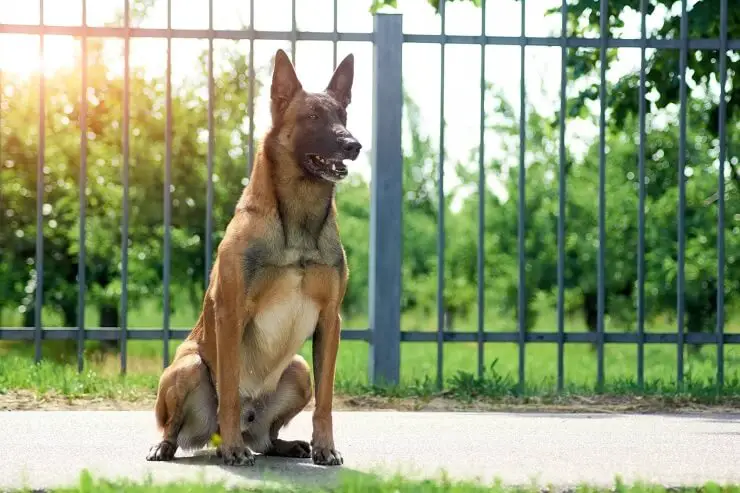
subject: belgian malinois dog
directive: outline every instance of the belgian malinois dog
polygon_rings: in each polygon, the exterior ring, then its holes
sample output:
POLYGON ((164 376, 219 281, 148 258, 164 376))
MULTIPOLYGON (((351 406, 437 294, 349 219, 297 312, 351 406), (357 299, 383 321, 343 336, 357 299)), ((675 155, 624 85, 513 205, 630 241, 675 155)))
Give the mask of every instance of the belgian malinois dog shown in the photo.
POLYGON ((346 108, 350 104, 355 62, 351 53, 340 63, 323 93, 305 92, 285 51, 276 51, 271 88, 271 126, 256 157, 250 180, 239 200, 218 249, 198 321, 161 376, 154 413, 163 439, 150 449, 146 460, 171 461, 178 447, 186 449, 202 448, 218 432, 222 440, 216 451, 226 465, 254 465, 254 452, 285 457, 308 458, 321 465, 343 465, 343 460, 334 443, 332 419, 332 398, 341 321, 339 312, 347 286, 348 270, 337 223, 335 186, 349 174, 344 160, 356 160, 362 146, 346 128, 346 108), (278 432, 309 403, 313 392, 308 364, 297 352, 308 337, 313 335, 314 404, 312 442, 279 440, 278 432))

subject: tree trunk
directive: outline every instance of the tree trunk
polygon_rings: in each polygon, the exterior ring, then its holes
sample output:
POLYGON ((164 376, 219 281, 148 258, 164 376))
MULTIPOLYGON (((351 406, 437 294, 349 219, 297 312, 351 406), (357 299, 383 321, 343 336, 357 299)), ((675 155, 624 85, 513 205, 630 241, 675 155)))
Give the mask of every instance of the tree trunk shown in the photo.
MULTIPOLYGON (((583 296, 583 307, 584 317, 588 331, 594 333, 597 331, 598 315, 598 298, 596 293, 592 292, 586 292, 583 296)), ((591 343, 591 348, 593 351, 596 347, 596 344, 591 343)))
MULTIPOLYGON (((714 282, 704 290, 702 298, 697 300, 687 300, 685 305, 686 323, 686 333, 710 333, 716 328, 717 314, 717 289, 716 282, 714 282)), ((694 355, 698 354, 702 346, 701 344, 691 344, 687 346, 689 353, 694 355)))
POLYGON ((28 306, 26 306, 26 310, 23 315, 23 327, 35 327, 35 314, 34 307, 31 305, 28 306))
POLYGON ((65 303, 61 305, 62 312, 63 314, 64 326, 67 327, 73 328, 77 327, 78 322, 77 319, 77 302, 71 302, 69 303, 65 303))
MULTIPOLYGON (((117 305, 103 303, 99 308, 100 326, 102 327, 119 328, 119 314, 117 305)), ((101 341, 101 349, 104 351, 115 351, 119 350, 119 340, 109 341, 101 341)))
POLYGON ((454 321, 455 315, 453 310, 447 309, 444 314, 444 330, 448 332, 454 331, 454 321))

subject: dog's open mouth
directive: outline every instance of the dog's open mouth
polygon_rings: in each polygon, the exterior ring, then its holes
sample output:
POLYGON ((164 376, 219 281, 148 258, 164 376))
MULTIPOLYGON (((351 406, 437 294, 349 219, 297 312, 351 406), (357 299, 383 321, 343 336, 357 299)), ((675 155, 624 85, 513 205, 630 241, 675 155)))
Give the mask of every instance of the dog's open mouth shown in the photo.
POLYGON ((336 182, 345 178, 348 174, 348 169, 342 159, 323 157, 317 154, 309 154, 306 160, 312 172, 317 175, 329 181, 336 182))

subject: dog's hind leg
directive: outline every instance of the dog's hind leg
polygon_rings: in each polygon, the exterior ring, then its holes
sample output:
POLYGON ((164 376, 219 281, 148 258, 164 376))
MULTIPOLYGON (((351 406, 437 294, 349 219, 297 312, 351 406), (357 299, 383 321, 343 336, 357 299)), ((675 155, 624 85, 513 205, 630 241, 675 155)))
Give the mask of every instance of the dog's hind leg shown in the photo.
POLYGON ((162 434, 162 440, 151 448, 146 458, 150 461, 167 461, 173 458, 178 447, 185 449, 199 448, 205 445, 217 428, 216 412, 217 406, 216 394, 210 379, 208 369, 198 353, 194 342, 186 341, 180 347, 172 364, 165 369, 160 379, 155 410, 157 424, 162 434))
POLYGON ((310 458, 310 445, 304 441, 286 441, 278 438, 279 430, 286 425, 310 402, 312 391, 309 366, 301 355, 296 355, 283 373, 275 391, 260 398, 253 403, 254 419, 243 434, 244 441, 256 452, 266 455, 299 458, 310 458))

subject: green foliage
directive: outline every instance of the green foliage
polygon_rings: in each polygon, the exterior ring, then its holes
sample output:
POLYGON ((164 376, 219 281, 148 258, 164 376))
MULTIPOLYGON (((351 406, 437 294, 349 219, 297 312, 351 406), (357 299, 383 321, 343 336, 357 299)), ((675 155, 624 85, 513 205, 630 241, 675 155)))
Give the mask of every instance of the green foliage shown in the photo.
MULTIPOLYGON (((648 111, 653 112, 679 104, 680 78, 680 50, 661 49, 648 52, 646 56, 645 82, 646 92, 649 98, 648 111)), ((621 126, 630 115, 637 114, 639 102, 639 73, 635 72, 622 77, 609 91, 609 106, 612 113, 611 124, 621 126)), ((687 59, 687 91, 690 96, 694 87, 707 92, 711 84, 719 83, 719 51, 688 50, 687 59)), ((699 0, 687 12, 687 36, 692 39, 718 39, 720 35, 719 11, 721 0, 699 0)), ((568 10, 569 36, 588 36, 599 35, 599 15, 598 0, 569 1, 568 10)), ((736 186, 740 184, 740 172, 737 167, 737 149, 731 146, 737 135, 737 125, 740 120, 740 86, 728 83, 726 98, 727 143, 730 147, 728 154, 733 171, 731 178, 736 186)), ((648 16, 658 10, 665 12, 665 18, 662 24, 653 31, 647 31, 647 36, 659 39, 679 39, 681 35, 681 20, 680 9, 673 9, 675 2, 667 0, 646 1, 648 16)), ((600 64, 598 50, 570 49, 568 59, 571 80, 596 75, 600 64)), ((639 0, 617 0, 608 2, 609 15, 608 26, 610 36, 617 36, 624 25, 623 14, 631 12, 639 12, 640 4, 639 0)), ((717 93, 703 100, 705 107, 701 116, 690 123, 705 129, 712 137, 717 137, 719 121, 719 98, 717 93)), ((740 34, 740 11, 730 8, 728 12, 728 39, 736 39, 740 34)), ((572 103, 577 109, 588 100, 597 100, 598 93, 593 86, 580 93, 572 103)), ((740 57, 727 55, 727 80, 732 81, 740 69, 740 57)), ((608 50, 609 63, 616 57, 616 50, 608 50)), ((560 8, 553 8, 549 13, 560 16, 560 8)))
MULTIPOLYGON (((688 84, 686 164, 692 174, 686 178, 686 322, 688 331, 712 330, 716 322, 717 272, 717 173, 719 105, 717 84, 719 80, 718 51, 690 50, 687 58, 688 84)), ((648 123, 646 150, 647 183, 646 302, 648 315, 675 311, 678 263, 677 235, 678 161, 679 50, 648 50, 645 64, 648 123), (651 125, 651 119, 667 118, 667 126, 651 125)), ((634 327, 637 281, 637 177, 639 72, 631 72, 607 87, 606 244, 605 249, 607 310, 620 329, 634 327)), ((535 299, 543 296, 553 301, 556 284, 557 184, 557 139, 548 128, 558 121, 547 122, 530 109, 527 128, 527 151, 535 161, 528 166, 526 187, 526 251, 527 327, 534 325, 531 306, 535 299)), ((590 330, 596 329, 596 261, 598 254, 596 191, 598 187, 598 147, 595 141, 583 162, 577 163, 569 157, 566 165, 568 196, 566 207, 566 305, 570 310, 577 299, 590 330)), ((509 199, 486 198, 486 210, 502 211, 487 216, 486 223, 486 273, 494 272, 497 279, 486 279, 486 287, 505 294, 501 306, 506 311, 516 308, 518 299, 517 266, 517 176, 514 172, 505 179, 509 199)), ((737 273, 738 233, 738 191, 740 187, 740 167, 735 143, 740 137, 740 85, 729 83, 726 97, 727 189, 725 215, 726 266, 725 299, 732 300, 740 287, 737 273)), ((594 110, 588 106, 599 99, 599 64, 615 62, 619 53, 615 48, 607 50, 607 61, 601 61, 598 49, 569 48, 567 62, 568 78, 571 83, 588 82, 567 101, 567 119, 590 119, 594 110)), ((569 0, 567 11, 568 36, 587 37, 600 36, 600 0, 569 0)), ((720 35, 719 0, 699 0, 688 10, 688 38, 718 39, 720 35)), ((646 1, 646 13, 664 15, 664 22, 646 35, 661 39, 678 39, 681 34, 681 15, 673 0, 646 1)), ((639 0, 609 0, 607 26, 610 36, 622 36, 626 13, 639 13, 639 0)), ((451 280, 455 291, 461 293, 475 280, 473 239, 464 239, 449 252, 468 252, 467 269, 456 266, 466 281, 454 276, 451 280)), ((728 9, 728 38, 740 37, 740 9, 728 9)), ((727 81, 733 81, 740 68, 740 57, 727 54, 727 81)), ((460 231, 453 238, 474 238, 475 229, 471 221, 457 222, 460 231)), ((475 217, 479 198, 469 198, 460 217, 475 217)), ((513 136, 519 131, 514 123, 494 130, 513 136)), ((505 163, 495 162, 488 167, 491 173, 505 173, 505 163)), ((562 15, 560 6, 548 10, 549 15, 562 15)), ((507 150, 512 157, 519 149, 513 144, 507 150)), ((499 108, 511 119, 511 108, 499 108)), ((428 2, 439 12, 439 1, 428 2)), ((394 8, 395 2, 378 2, 394 8)))
MULTIPOLYGON (((607 157, 605 188, 606 201, 605 218, 606 309, 617 325, 608 329, 633 330, 636 314, 638 218, 637 119, 631 115, 620 127, 609 126, 606 137, 607 157)), ((705 331, 714 329, 717 291, 717 200, 711 200, 716 191, 718 176, 715 164, 716 146, 700 128, 692 127, 687 134, 686 223, 686 293, 687 327, 690 331, 705 331)), ((536 299, 545 297, 554 306, 557 283, 557 224, 559 212, 558 155, 552 152, 559 144, 554 126, 530 109, 527 130, 527 164, 525 191, 527 327, 533 327, 536 314, 531 308, 536 299)), ((678 174, 674 165, 678 160, 678 121, 667 122, 665 127, 651 126, 646 143, 646 287, 647 316, 655 316, 675 310, 677 282, 677 230, 678 174)), ((599 249, 597 193, 598 189, 599 147, 596 139, 582 160, 566 155, 565 172, 566 187, 565 266, 566 311, 581 307, 589 329, 594 330, 596 321, 597 260, 599 249)), ((485 279, 488 290, 505 294, 500 305, 503 314, 516 309, 518 296, 517 236, 518 232, 518 164, 495 159, 489 166, 488 173, 506 177, 506 197, 486 196, 485 279)), ((726 275, 724 288, 726 299, 732 300, 740 289, 737 265, 740 248, 737 220, 740 215, 740 203, 728 199, 725 206, 726 275)), ((476 229, 472 221, 461 219, 475 217, 479 198, 473 194, 464 201, 457 223, 460 231, 452 236, 456 244, 449 252, 468 252, 467 269, 460 269, 467 285, 475 285, 477 275, 472 254, 477 244, 476 229)), ((511 122, 490 127, 500 135, 508 136, 504 156, 516 156, 518 152, 518 124, 511 122)), ((701 119, 705 107, 704 102, 692 100, 690 118, 701 119)), ((498 108, 502 115, 511 114, 512 109, 502 102, 498 108)), ((461 253, 453 262, 463 262, 461 253)))
MULTIPOLYGON (((680 49, 661 49, 647 51, 645 66, 645 86, 648 97, 648 110, 653 112, 679 104, 680 80, 680 49)), ((620 127, 630 115, 637 114, 639 103, 639 72, 632 72, 623 77, 608 90, 608 103, 611 113, 610 124, 620 127)), ((698 0, 687 10, 687 38, 692 39, 720 39, 720 0, 698 0)), ((718 50, 689 50, 687 57, 687 88, 690 95, 694 87, 705 91, 720 80, 718 50)), ((567 34, 573 37, 588 37, 601 36, 600 27, 600 0, 567 0, 567 34)), ((736 190, 740 190, 740 168, 737 161, 739 150, 732 144, 737 141, 740 122, 740 85, 729 83, 726 88, 726 109, 728 161, 733 170, 730 178, 736 190)), ((658 39, 679 39, 681 35, 681 11, 676 0, 645 0, 645 13, 649 16, 657 12, 664 17, 663 22, 653 30, 646 29, 646 36, 658 39)), ((569 48, 567 57, 568 77, 572 83, 587 77, 592 80, 599 75, 601 61, 598 49, 569 48)), ((641 0, 608 0, 607 5, 608 18, 606 23, 607 35, 621 38, 625 23, 624 14, 640 14, 641 0)), ((569 102, 569 116, 583 115, 587 101, 596 101, 598 97, 598 80, 580 90, 569 102)), ((705 99, 706 106, 701 124, 713 137, 717 137, 719 129, 719 96, 705 99)), ((740 9, 727 8, 727 39, 737 39, 740 35, 740 9)), ((740 56, 727 55, 727 80, 733 82, 740 70, 740 56)), ((373 0, 371 11, 375 12, 382 7, 397 8, 397 0, 373 0)), ((607 52, 607 68, 617 58, 617 50, 610 48, 607 52)), ((548 9, 547 15, 562 15, 562 6, 548 9)), ((436 12, 440 12, 440 0, 427 0, 436 12)), ((447 0, 451 1, 468 1, 479 8, 481 0, 447 0)))
MULTIPOLYGON (((109 75, 97 41, 89 40, 88 136, 86 213, 86 304, 100 308, 100 324, 117 326, 121 288, 121 232, 123 200, 121 138, 123 79, 109 75)), ((80 207, 78 194, 80 165, 79 104, 79 74, 72 69, 47 76, 46 135, 44 207, 44 304, 61 313, 64 326, 76 326, 80 207)), ((9 219, 0 223, 0 249, 6 261, 0 268, 0 308, 25 314, 21 325, 33 326, 36 190, 38 89, 36 80, 14 80, 6 75, 3 103, 3 193, 0 197, 0 215, 9 219)), ((128 276, 129 308, 136 309, 144 299, 162 299, 165 141, 164 80, 134 70, 131 75, 128 276)), ((199 306, 203 294, 207 166, 207 108, 200 89, 206 84, 206 57, 202 53, 194 74, 172 93, 171 288, 177 300, 199 306)), ((245 182, 248 117, 248 68, 245 56, 233 50, 222 52, 227 68, 215 80, 215 125, 213 247, 218 245, 245 182)), ((409 117, 414 144, 404 155, 409 195, 404 205, 410 227, 405 230, 405 267, 412 278, 427 278, 434 266, 435 212, 431 197, 435 187, 419 169, 434 158, 429 139, 418 134, 418 112, 409 98, 409 117)), ((369 227, 369 187, 360 177, 354 176, 339 189, 340 224, 352 274, 344 305, 346 315, 364 313, 367 307, 369 227)), ((427 292, 421 287, 419 293, 407 292, 407 306, 425 305, 427 292)))
MULTIPOLYGON (((90 40, 87 99, 88 147, 85 204, 86 220, 86 274, 89 304, 117 308, 121 293, 120 276, 122 208, 123 204, 121 138, 123 79, 110 76, 100 53, 102 46, 98 40, 90 40)), ((76 69, 56 73, 46 81, 46 145, 44 172, 44 302, 63 311, 65 325, 76 326, 76 308, 80 210, 79 197, 80 149, 79 145, 80 79, 76 69)), ((160 295, 163 254, 164 120, 164 85, 161 80, 149 80, 136 70, 131 75, 130 217, 129 228, 129 299, 133 307, 143 298, 160 295)), ((3 99, 3 190, 0 212, 6 220, 0 223, 0 246, 11 267, 0 306, 20 307, 21 312, 30 313, 34 283, 36 165, 38 141, 37 129, 38 99, 37 81, 14 80, 6 75, 4 87, 7 97, 3 99)), ((206 126, 206 110, 196 93, 203 82, 196 77, 172 96, 173 131, 172 162, 172 284, 198 290, 204 285, 203 239, 205 219, 206 141, 200 137, 206 126)), ((245 105, 232 103, 233 94, 247 94, 245 57, 235 51, 226 54, 236 76, 226 72, 216 80, 215 168, 220 182, 214 191, 214 242, 218 243, 242 186, 245 167, 241 158, 228 152, 236 146, 245 147, 246 135, 241 129, 247 117, 245 105)), ((206 72, 203 57, 198 67, 201 80, 206 72)))

